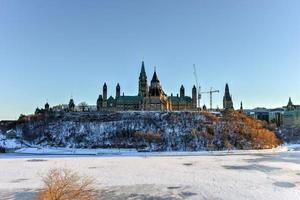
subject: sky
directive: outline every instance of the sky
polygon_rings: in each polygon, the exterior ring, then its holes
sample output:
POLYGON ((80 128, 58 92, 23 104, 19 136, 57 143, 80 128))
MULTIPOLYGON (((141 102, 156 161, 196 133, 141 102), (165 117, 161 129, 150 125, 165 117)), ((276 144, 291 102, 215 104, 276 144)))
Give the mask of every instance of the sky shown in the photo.
MULTIPOLYGON (((221 91, 213 96, 213 107, 222 106, 225 84, 229 84, 235 107, 239 108, 241 100, 245 108, 264 107, 280 107, 287 104, 289 96, 295 104, 300 104, 300 0, 153 0, 149 1, 145 0, 53 0, 49 1, 31 0, 0 0, 0 120, 18 118, 20 114, 32 114, 36 107, 43 107, 47 100, 50 106, 67 103, 72 95, 77 104, 83 101, 95 105, 98 95, 102 93, 102 86, 105 81, 108 85, 109 95, 115 95, 115 85, 120 82, 122 94, 136 96, 138 88, 138 79, 142 59, 150 82, 155 66, 164 91, 168 94, 178 94, 181 83, 185 86, 187 96, 191 94, 191 90, 195 82, 192 65, 195 64, 202 91, 208 91, 211 87, 221 91)), ((200 104, 209 106, 209 96, 204 94, 200 104)))

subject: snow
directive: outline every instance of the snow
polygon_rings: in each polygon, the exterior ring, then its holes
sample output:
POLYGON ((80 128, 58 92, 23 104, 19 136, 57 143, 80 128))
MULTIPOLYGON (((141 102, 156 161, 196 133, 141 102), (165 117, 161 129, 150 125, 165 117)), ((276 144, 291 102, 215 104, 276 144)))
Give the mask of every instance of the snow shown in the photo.
POLYGON ((15 139, 7 139, 4 135, 0 134, 0 147, 3 147, 7 149, 11 149, 20 148, 21 146, 20 142, 15 139))
MULTIPOLYGON (((107 151, 107 156, 95 156, 83 155, 79 156, 59 155, 43 155, 13 154, 6 158, 5 153, 0 155, 0 199, 33 199, 32 195, 42 186, 42 178, 51 168, 67 168, 76 171, 80 174, 94 177, 97 188, 102 191, 103 199, 198 199, 220 199, 224 200, 257 199, 270 199, 274 200, 289 199, 300 199, 299 181, 300 173, 300 152, 296 150, 300 145, 289 145, 275 149, 264 150, 221 152, 166 152, 140 153, 133 150, 120 150, 120 154, 128 156, 122 156, 115 154, 119 149, 98 149, 93 151, 98 153, 107 151)), ((34 153, 37 149, 27 149, 29 153, 34 153)), ((92 151, 90 150, 78 150, 79 153, 92 151)), ((51 152, 51 148, 42 150, 51 152)), ((59 149, 63 152, 69 152, 65 149, 59 149)))
POLYGON ((286 144, 273 149, 257 150, 241 150, 219 151, 195 151, 191 152, 185 151, 176 151, 154 152, 139 152, 135 149, 123 149, 109 148, 87 149, 65 148, 44 147, 40 147, 22 148, 15 151, 15 153, 21 154, 44 155, 111 155, 134 156, 145 156, 143 155, 152 156, 187 156, 210 155, 218 155, 237 154, 239 155, 253 153, 276 153, 280 152, 293 151, 296 149, 300 148, 300 144, 286 144))
POLYGON ((15 151, 15 153, 22 154, 28 154, 47 155, 99 155, 103 154, 110 155, 133 155, 138 152, 134 149, 87 149, 59 148, 44 148, 41 147, 37 148, 22 148, 15 151))

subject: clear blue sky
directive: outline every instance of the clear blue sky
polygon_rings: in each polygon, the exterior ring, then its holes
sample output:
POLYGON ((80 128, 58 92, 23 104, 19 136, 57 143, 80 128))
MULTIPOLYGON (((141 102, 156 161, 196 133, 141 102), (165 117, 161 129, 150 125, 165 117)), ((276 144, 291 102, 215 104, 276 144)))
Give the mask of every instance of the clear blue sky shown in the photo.
MULTIPOLYGON (((202 89, 207 91, 211 86, 222 91, 214 97, 214 106, 221 106, 225 83, 229 83, 235 107, 239 107, 240 100, 244 102, 244 107, 251 108, 259 106, 274 107, 285 105, 290 95, 294 102, 300 104, 300 0, 294 0, 150 0, 109 0, 105 1, 93 0, 53 0, 49 1, 31 0, 0 0, 0 119, 15 119, 22 113, 32 113, 37 106, 43 106, 48 98, 50 105, 67 103, 72 93, 76 103, 84 101, 90 104, 94 104, 101 90, 103 82, 107 81, 110 94, 115 94, 115 86, 118 81, 123 92, 128 95, 136 94, 141 61, 144 58, 149 80, 152 76, 155 65, 165 93, 178 93, 181 84, 185 85, 187 94, 190 94, 194 79, 192 65, 196 64, 202 89)), ((207 94, 201 102, 210 104, 207 94)))

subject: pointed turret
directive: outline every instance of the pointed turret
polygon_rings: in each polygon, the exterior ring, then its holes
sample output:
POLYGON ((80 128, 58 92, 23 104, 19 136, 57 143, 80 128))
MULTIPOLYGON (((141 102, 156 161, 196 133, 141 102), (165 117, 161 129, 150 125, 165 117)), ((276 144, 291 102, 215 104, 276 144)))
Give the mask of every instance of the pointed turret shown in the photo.
POLYGON ((290 96, 289 98, 288 105, 293 105, 293 104, 290 96))
POLYGON ((145 68, 144 63, 144 61, 142 61, 141 71, 140 74, 140 78, 142 76, 146 76, 145 68))
POLYGON ((295 109, 295 107, 291 99, 291 97, 289 97, 289 100, 287 106, 287 110, 290 110, 288 111, 293 110, 295 109))
POLYGON ((183 85, 181 85, 180 92, 180 96, 182 99, 185 95, 185 89, 183 85))
POLYGON ((192 89, 192 96, 193 108, 196 109, 197 107, 197 89, 195 85, 194 85, 192 89))
POLYGON ((106 101, 107 99, 107 86, 106 81, 103 86, 103 100, 106 101))
POLYGON ((139 87, 138 96, 142 96, 143 97, 147 96, 148 90, 147 76, 146 73, 145 68, 144 61, 142 61, 141 70, 139 78, 139 87))
POLYGON ((116 87, 116 98, 120 97, 121 91, 121 89, 119 83, 118 83, 116 87))
POLYGON ((75 104, 73 98, 71 98, 68 105, 68 108, 70 112, 74 112, 75 110, 75 104))
POLYGON ((159 83, 160 82, 157 75, 156 70, 154 70, 154 72, 151 82, 158 82, 159 83))
POLYGON ((230 94, 229 87, 227 83, 226 84, 225 89, 225 93, 223 99, 223 106, 224 110, 233 109, 233 105, 232 98, 230 94))
POLYGON ((225 95, 224 95, 228 101, 229 99, 230 101, 231 97, 230 95, 228 83, 226 83, 225 90, 225 95))
POLYGON ((49 111, 50 107, 48 102, 46 102, 45 107, 45 111, 49 111))
POLYGON ((150 93, 150 96, 160 96, 162 94, 162 90, 159 79, 158 78, 156 71, 156 70, 155 68, 151 82, 149 93, 150 93))

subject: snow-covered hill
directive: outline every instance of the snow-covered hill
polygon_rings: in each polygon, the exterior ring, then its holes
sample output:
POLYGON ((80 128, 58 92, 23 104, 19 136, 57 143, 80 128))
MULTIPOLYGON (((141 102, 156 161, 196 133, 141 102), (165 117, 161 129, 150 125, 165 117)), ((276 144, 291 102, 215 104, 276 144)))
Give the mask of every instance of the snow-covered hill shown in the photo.
MULTIPOLYGON (((259 126, 255 131, 259 134, 256 136, 251 135, 251 130, 248 126, 247 118, 239 120, 234 119, 229 122, 226 118, 219 119, 215 116, 209 113, 189 112, 116 112, 110 113, 88 112, 62 113, 55 116, 50 116, 38 117, 34 120, 19 122, 16 128, 16 135, 20 137, 23 141, 29 142, 33 145, 62 147, 93 148, 134 148, 155 151, 188 151, 211 150, 220 150, 229 148, 246 149, 270 148, 276 146, 276 141, 274 145, 268 141, 261 141, 261 137, 263 128, 259 126), (259 142, 254 141, 259 140, 259 142)), ((267 132, 266 137, 276 139, 272 132, 267 132)))

